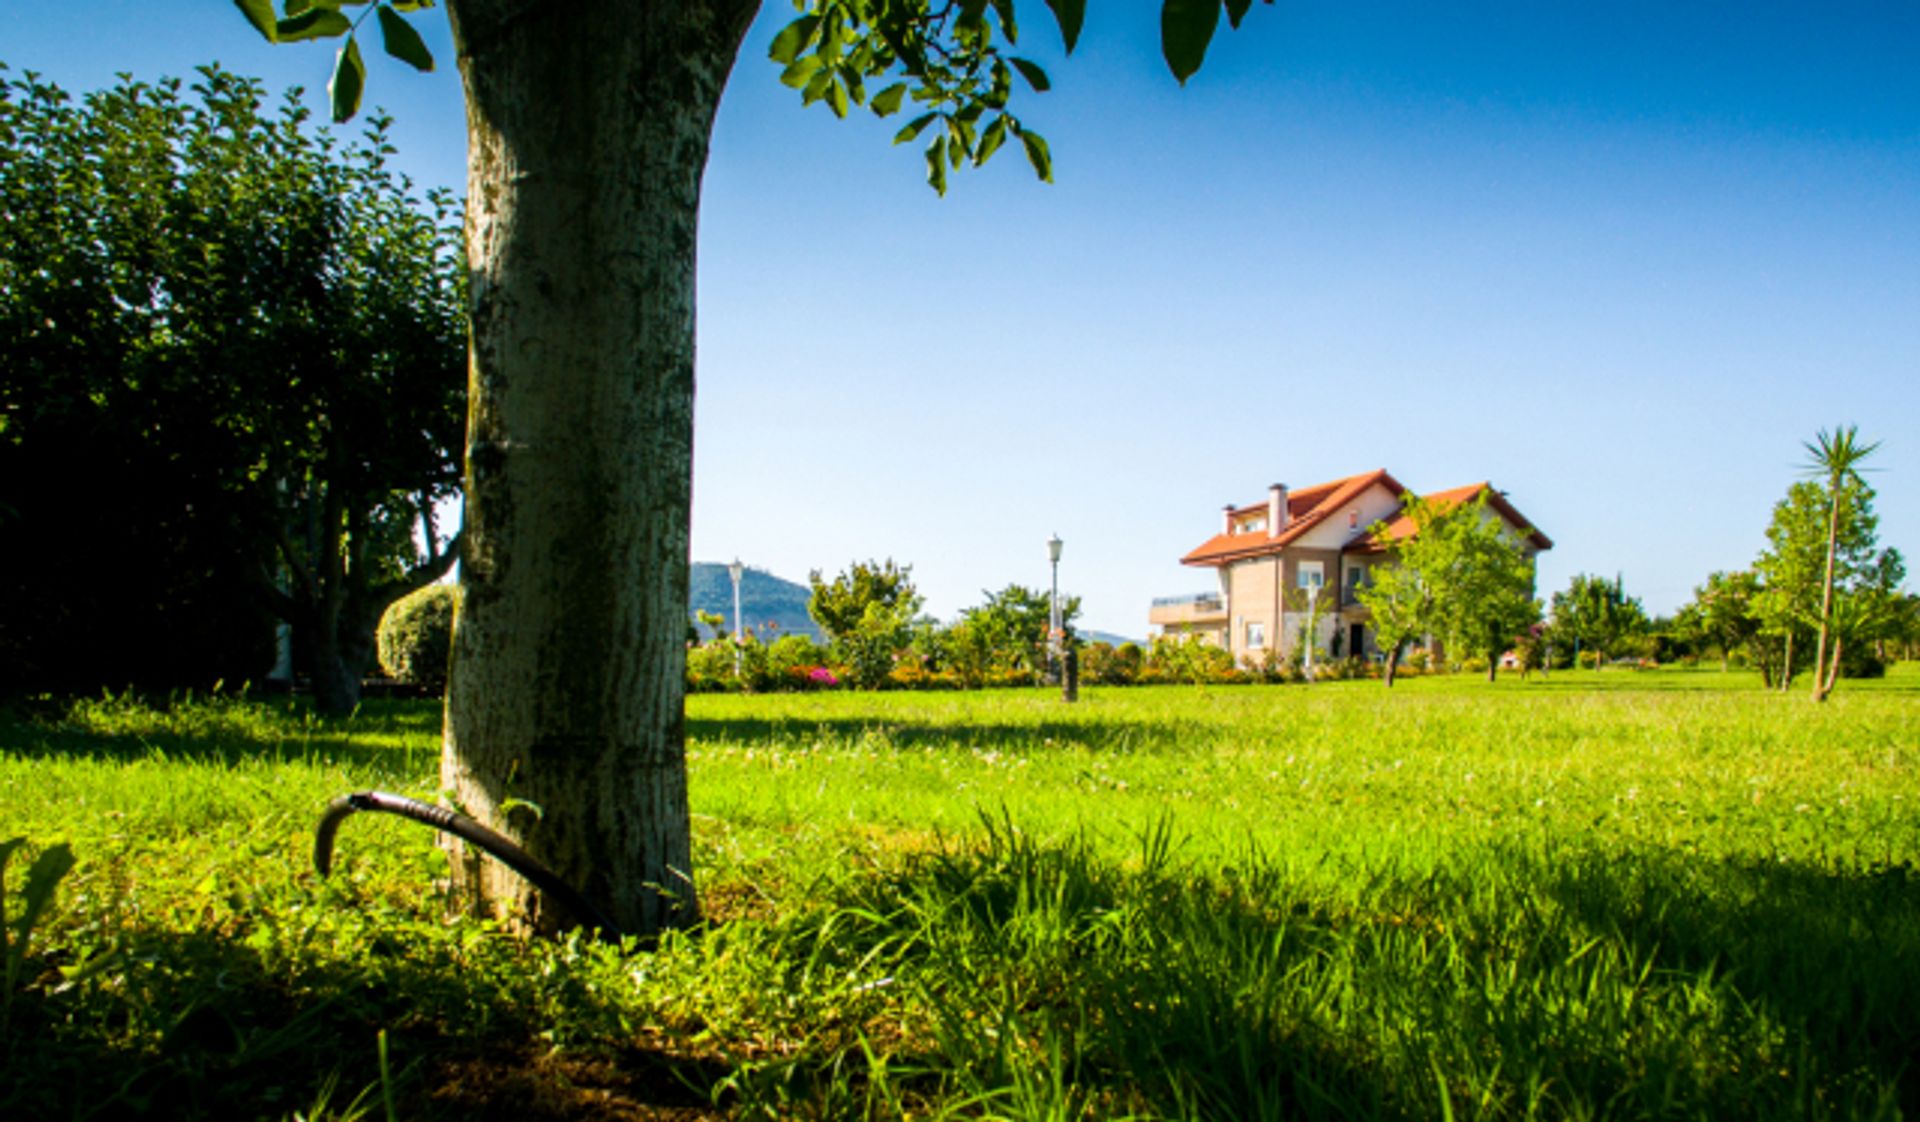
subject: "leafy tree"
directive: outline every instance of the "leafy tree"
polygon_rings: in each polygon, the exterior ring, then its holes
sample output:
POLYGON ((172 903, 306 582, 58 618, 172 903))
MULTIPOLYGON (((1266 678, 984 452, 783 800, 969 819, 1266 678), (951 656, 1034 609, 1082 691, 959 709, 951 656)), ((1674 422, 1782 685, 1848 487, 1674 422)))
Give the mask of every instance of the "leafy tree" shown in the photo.
POLYGON ((1750 570, 1711 573, 1705 585, 1695 587, 1693 599, 1678 614, 1676 626, 1719 650, 1723 672, 1729 669, 1730 656, 1734 650, 1749 647, 1759 635, 1762 623, 1757 611, 1756 601, 1762 590, 1759 578, 1750 570))
MULTIPOLYGON (((1838 638, 1833 635, 1834 624, 1836 569, 1839 548, 1840 512, 1844 484, 1859 479, 1860 464, 1878 448, 1878 443, 1861 444, 1855 426, 1844 426, 1831 431, 1821 430, 1814 441, 1804 445, 1809 455, 1808 467, 1812 474, 1824 480, 1829 497, 1825 555, 1812 696, 1816 702, 1824 701, 1830 694, 1838 673, 1838 638), (1831 638, 1836 649, 1829 672, 1826 654, 1831 638)), ((1858 628, 1866 608, 1863 603, 1853 607, 1854 626, 1858 628)))
POLYGON ((828 583, 817 569, 808 574, 812 593, 807 608, 809 614, 832 641, 840 641, 852 636, 876 606, 885 614, 902 615, 909 620, 918 611, 921 601, 911 580, 911 566, 897 566, 890 558, 883 563, 856 562, 828 583))
MULTIPOLYGON (((1753 566, 1766 587, 1755 601, 1763 632, 1782 648, 1777 686, 1786 690, 1794 673, 1794 648, 1816 638, 1821 619, 1849 596, 1872 594, 1892 573, 1899 573, 1884 593, 1892 596, 1905 569, 1896 552, 1886 557, 1876 548, 1878 520, 1872 506, 1873 492, 1858 475, 1843 477, 1838 488, 1832 492, 1824 481, 1809 480, 1795 483, 1776 506, 1766 532, 1767 546, 1753 566), (1831 597, 1824 592, 1830 552, 1834 585, 1831 597)), ((1850 614, 1849 628, 1863 638, 1885 613, 1850 614)), ((1814 670, 1829 692, 1836 664, 1822 651, 1814 670)))
MULTIPOLYGON (((1362 604, 1369 609, 1377 646, 1385 652, 1383 679, 1387 688, 1392 688, 1403 647, 1433 630, 1435 592, 1429 575, 1432 538, 1423 544, 1418 533, 1396 541, 1387 534, 1384 525, 1375 525, 1372 535, 1388 550, 1393 562, 1374 566, 1357 594, 1362 604)), ((1432 520, 1423 499, 1409 495, 1409 512, 1418 527, 1432 520)))
MULTIPOLYGON (((348 712, 375 657, 375 627, 388 604, 446 573, 455 550, 434 524, 434 505, 455 491, 462 404, 464 301, 455 204, 437 195, 424 207, 386 166, 385 121, 375 120, 363 144, 343 150, 311 130, 292 96, 277 116, 262 114, 259 84, 209 67, 186 98, 179 82, 123 83, 75 105, 61 90, 32 78, 0 86, 0 452, 0 478, 43 550, 5 562, 32 600, 66 604, 68 629, 107 607, 115 636, 150 625, 164 641, 196 632, 196 614, 233 631, 224 642, 245 648, 235 613, 290 621, 322 711, 348 712), (141 578, 106 586, 91 576, 100 555, 141 578)), ((153 671, 105 662, 73 669, 64 686, 90 673, 145 678, 153 671)), ((178 644, 166 641, 162 658, 178 662, 178 644)))
MULTIPOLYGON (((441 784, 476 817, 515 838, 626 929, 645 932, 694 920, 682 702, 693 391, 694 264, 701 179, 715 110, 759 0, 707 0, 629 5, 613 19, 598 5, 449 0, 469 112, 469 270, 474 279, 464 594, 448 706, 441 784), (543 806, 545 815, 506 813, 525 801, 543 806)), ((1040 68, 1007 52, 1019 39, 1014 0, 803 0, 801 16, 780 35, 773 52, 804 99, 842 113, 861 103, 886 116, 910 100, 925 111, 900 131, 902 141, 928 133, 928 180, 943 190, 949 170, 988 159, 1012 136, 1044 179, 1052 168, 1045 142, 1008 113, 1017 77, 1036 90, 1048 81, 1040 68)), ((354 21, 324 3, 236 0, 243 13, 269 40, 346 35, 331 85, 336 117, 355 109, 366 78, 354 21)), ((1162 55, 1182 83, 1199 67, 1223 12, 1237 26, 1251 0, 1162 0, 1162 55)), ((458 857, 453 874, 462 892, 536 930, 564 921, 512 873, 458 857)), ((420 68, 433 65, 403 17, 421 0, 367 6, 357 20, 377 19, 387 51, 420 68)), ((1047 0, 1069 51, 1080 35, 1085 0, 1047 0)))
POLYGON ((1625 595, 1622 580, 1618 575, 1610 581, 1597 575, 1579 574, 1573 578, 1567 590, 1553 595, 1551 612, 1555 631, 1594 652, 1596 669, 1603 668, 1609 653, 1615 653, 1619 643, 1643 632, 1647 625, 1647 618, 1639 600, 1625 595))
POLYGON ((1403 495, 1403 506, 1416 532, 1396 540, 1382 523, 1373 528, 1374 537, 1388 553, 1388 561, 1372 569, 1370 585, 1359 592, 1362 603, 1370 608, 1380 647, 1389 651, 1385 678, 1390 688, 1401 644, 1420 634, 1440 635, 1450 648, 1486 657, 1490 679, 1497 675, 1498 658, 1539 615, 1533 595, 1533 564, 1520 536, 1488 508, 1488 493, 1483 491, 1470 502, 1440 506, 1413 494, 1403 495))
MULTIPOLYGON (((1051 618, 1049 593, 1016 584, 1010 584, 998 592, 985 592, 985 602, 962 613, 964 623, 985 640, 993 652, 996 667, 1042 672, 1047 666, 1048 636, 1051 618)), ((1080 614, 1081 604, 1079 597, 1065 596, 1061 601, 1063 644, 1070 645, 1078 641, 1074 622, 1080 614)))

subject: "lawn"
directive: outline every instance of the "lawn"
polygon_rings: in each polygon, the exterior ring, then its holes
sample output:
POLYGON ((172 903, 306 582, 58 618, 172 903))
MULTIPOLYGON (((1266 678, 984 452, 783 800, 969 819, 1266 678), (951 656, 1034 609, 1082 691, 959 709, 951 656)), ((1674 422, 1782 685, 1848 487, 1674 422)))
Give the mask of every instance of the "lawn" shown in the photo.
POLYGON ((65 843, 77 861, 22 952, 15 932, 0 998, 0 1117, 276 1118, 1135 1117, 1616 1117, 1889 1118, 1920 1115, 1920 668, 1904 666, 1883 682, 1849 683, 1824 707, 1715 670, 1557 674, 1545 681, 1438 679, 1267 687, 1091 689, 1072 707, 1042 692, 697 696, 688 701, 696 859, 709 925, 650 947, 524 942, 448 912, 434 885, 445 864, 420 826, 364 816, 346 823, 330 881, 310 872, 311 825, 328 797, 365 786, 435 795, 438 712, 431 704, 371 704, 352 722, 320 722, 292 703, 183 700, 159 710, 112 698, 0 720, 0 836, 30 839, 6 866, 11 925, 34 857, 65 843))

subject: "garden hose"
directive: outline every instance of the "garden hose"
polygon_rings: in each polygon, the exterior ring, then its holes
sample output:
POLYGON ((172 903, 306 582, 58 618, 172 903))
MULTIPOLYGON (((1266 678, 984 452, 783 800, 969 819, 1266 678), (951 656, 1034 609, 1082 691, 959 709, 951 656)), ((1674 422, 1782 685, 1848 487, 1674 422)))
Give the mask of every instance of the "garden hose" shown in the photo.
POLYGON ((469 842, 508 866, 568 911, 578 921, 598 928, 606 936, 618 936, 619 928, 603 916, 582 894, 508 838, 464 815, 414 799, 381 791, 362 791, 339 796, 330 802, 316 829, 313 865, 322 879, 330 874, 335 836, 341 822, 356 812, 369 811, 393 814, 451 834, 469 842))

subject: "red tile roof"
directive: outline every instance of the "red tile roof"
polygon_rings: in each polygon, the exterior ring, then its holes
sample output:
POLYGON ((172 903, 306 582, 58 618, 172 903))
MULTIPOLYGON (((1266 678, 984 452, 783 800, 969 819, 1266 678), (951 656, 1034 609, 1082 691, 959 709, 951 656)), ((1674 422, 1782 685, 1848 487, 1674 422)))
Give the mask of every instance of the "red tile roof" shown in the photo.
MULTIPOLYGON (((1552 541, 1534 528, 1529 520, 1507 501, 1503 492, 1493 488, 1489 481, 1477 483, 1429 494, 1423 497, 1429 505, 1442 509, 1473 501, 1484 491, 1488 496, 1488 506, 1498 513, 1513 527, 1526 529, 1529 543, 1537 550, 1552 549, 1552 541)), ((1394 541, 1404 540, 1415 532, 1414 523, 1403 509, 1385 521, 1387 532, 1394 541)), ((1359 554, 1379 554, 1385 551, 1370 534, 1350 544, 1343 552, 1359 554)))
MULTIPOLYGON (((1379 484, 1398 497, 1409 492, 1383 469, 1290 491, 1287 496, 1288 522, 1272 537, 1265 531, 1216 535, 1181 558, 1183 564, 1216 567, 1252 557, 1276 554, 1337 513, 1372 486, 1379 484)), ((1542 551, 1552 547, 1551 541, 1536 530, 1489 482, 1482 482, 1426 495, 1427 502, 1443 507, 1471 501, 1483 491, 1489 492, 1489 504, 1515 527, 1528 527, 1529 542, 1542 551)), ((1414 533, 1413 521, 1402 510, 1387 519, 1388 532, 1397 540, 1414 533)), ((1342 552, 1366 554, 1384 552, 1364 529, 1342 552)), ((1267 510, 1265 501, 1230 509, 1235 519, 1267 510)))
MULTIPOLYGON (((1245 558, 1277 553, 1343 508, 1375 483, 1384 486, 1395 496, 1406 490, 1383 469, 1290 491, 1287 496, 1288 520, 1275 536, 1263 531, 1235 534, 1218 534, 1183 557, 1182 564, 1201 566, 1216 566, 1245 558)), ((1235 518, 1267 510, 1265 501, 1232 509, 1235 518)))

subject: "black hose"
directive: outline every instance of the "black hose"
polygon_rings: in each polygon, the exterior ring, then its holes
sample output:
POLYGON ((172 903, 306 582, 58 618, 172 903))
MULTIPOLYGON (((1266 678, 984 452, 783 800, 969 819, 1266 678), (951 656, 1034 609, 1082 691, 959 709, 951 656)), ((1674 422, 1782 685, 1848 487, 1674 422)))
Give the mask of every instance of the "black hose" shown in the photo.
POLYGON ((316 829, 314 860, 316 870, 323 879, 330 874, 335 836, 341 822, 356 812, 368 811, 389 813, 436 828, 471 843, 508 866, 572 914, 577 921, 596 927, 606 936, 616 936, 620 930, 574 888, 508 838, 466 816, 407 797, 379 791, 364 791, 341 795, 330 802, 316 829))

